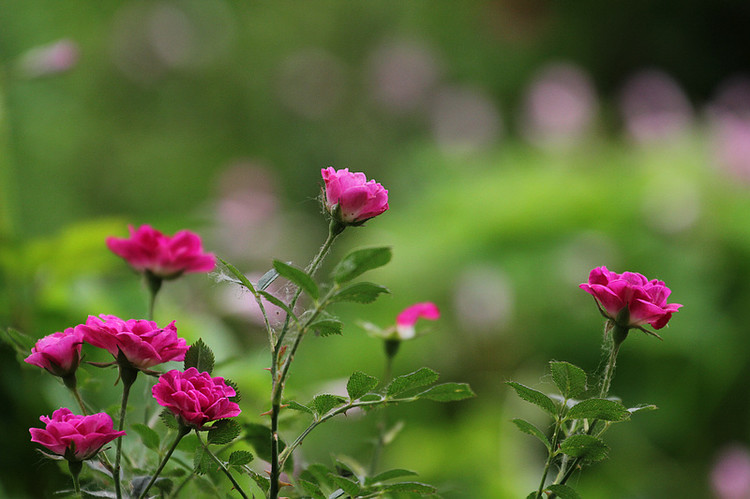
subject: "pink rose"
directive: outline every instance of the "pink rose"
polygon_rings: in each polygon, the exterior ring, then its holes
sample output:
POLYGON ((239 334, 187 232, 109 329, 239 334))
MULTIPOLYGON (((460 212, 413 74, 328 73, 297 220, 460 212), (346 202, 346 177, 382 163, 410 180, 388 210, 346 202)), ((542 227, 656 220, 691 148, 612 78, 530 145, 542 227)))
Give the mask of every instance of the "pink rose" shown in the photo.
POLYGON ((206 372, 199 372, 194 366, 184 371, 172 370, 162 375, 152 389, 153 396, 159 404, 167 408, 177 417, 181 424, 199 429, 209 422, 220 419, 237 416, 241 411, 238 404, 228 399, 237 393, 232 387, 227 385, 222 377, 212 377, 206 372))
POLYGON ((607 317, 613 320, 617 320, 623 310, 627 309, 629 319, 626 327, 638 327, 649 324, 656 329, 660 329, 665 326, 672 316, 682 305, 673 303, 668 304, 667 299, 672 291, 662 281, 650 280, 638 273, 626 272, 619 274, 610 271, 605 267, 597 267, 591 271, 588 283, 583 283, 579 287, 594 297, 607 317))
POLYGON ((86 323, 75 327, 82 333, 84 341, 96 347, 105 349, 117 359, 119 350, 136 369, 144 369, 172 360, 180 361, 184 360, 184 356, 189 347, 184 339, 178 337, 174 321, 162 329, 155 322, 146 320, 123 320, 115 316, 101 314, 100 318, 90 315, 86 323))
POLYGON ((438 308, 434 303, 428 302, 421 303, 417 303, 405 309, 397 316, 396 324, 399 339, 404 340, 413 338, 415 335, 415 325, 418 319, 422 318, 430 320, 436 320, 441 316, 438 308))
POLYGON ((53 412, 52 417, 41 416, 40 420, 45 424, 47 428, 30 428, 31 441, 41 444, 55 454, 59 455, 70 461, 82 461, 95 456, 105 444, 127 433, 123 431, 114 431, 112 419, 105 413, 101 413, 85 416, 73 414, 69 408, 61 408, 53 412))
POLYGON ((332 166, 321 170, 321 172, 325 185, 325 205, 327 210, 345 224, 358 225, 382 213, 388 209, 388 191, 380 184, 373 180, 367 181, 366 176, 360 172, 352 173, 346 168, 336 171, 332 166))
POLYGON ((57 332, 39 339, 31 351, 31 355, 24 359, 27 363, 41 367, 45 369, 55 376, 64 377, 72 375, 76 370, 80 362, 83 339, 82 333, 73 328, 69 328, 62 332, 57 332))
POLYGON ((211 272, 215 267, 215 256, 210 253, 203 253, 201 240, 198 235, 186 230, 180 231, 171 237, 163 234, 148 225, 144 225, 136 229, 129 225, 130 238, 124 238, 108 237, 105 242, 110 250, 127 261, 133 268, 140 272, 149 271, 154 275, 163 279, 174 279, 183 273, 200 272, 211 272))

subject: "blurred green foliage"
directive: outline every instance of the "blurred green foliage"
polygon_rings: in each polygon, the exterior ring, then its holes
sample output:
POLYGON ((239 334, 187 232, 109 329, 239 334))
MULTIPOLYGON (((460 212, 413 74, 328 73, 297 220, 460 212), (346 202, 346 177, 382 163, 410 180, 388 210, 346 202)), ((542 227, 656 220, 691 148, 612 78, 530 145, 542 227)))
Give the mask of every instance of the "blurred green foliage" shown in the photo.
MULTIPOLYGON (((416 301, 435 300, 444 313, 429 335, 404 345, 394 365, 397 375, 428 365, 441 373, 441 381, 470 382, 478 398, 447 406, 424 402, 394 409, 388 418, 408 423, 383 456, 389 465, 414 469, 446 497, 522 497, 537 485, 543 452, 509 420, 534 417, 503 383, 510 378, 543 389, 548 359, 568 360, 593 372, 599 364, 601 319, 590 297, 576 288, 596 265, 664 280, 683 307, 659 341, 635 333, 623 346, 612 391, 628 405, 652 402, 661 408, 607 434, 613 457, 584 474, 576 486, 583 497, 709 497, 710 471, 725 444, 750 445, 750 399, 746 396, 750 351, 745 318, 750 297, 750 187, 717 167, 709 121, 697 121, 680 137, 639 145, 621 134, 614 94, 631 71, 655 65, 676 77, 693 103, 701 107, 724 78, 748 68, 745 2, 632 2, 625 4, 502 1, 242 3, 220 1, 99 1, 0 1, 0 322, 37 338, 83 322, 88 314, 144 315, 147 296, 136 275, 104 247, 105 236, 126 234, 128 224, 149 223, 168 233, 187 227, 203 234, 206 246, 250 274, 262 275, 276 258, 304 266, 325 237, 326 225, 318 207, 319 169, 330 165, 364 172, 390 189, 390 212, 342 236, 335 251, 339 257, 355 246, 392 245, 394 261, 370 277, 393 292, 369 307, 341 303, 336 310, 348 320, 343 337, 308 338, 291 373, 289 395, 306 401, 327 383, 343 382, 355 370, 382 376, 381 345, 354 324, 361 319, 387 327, 402 308, 416 301), (599 117, 588 132, 566 147, 540 147, 524 140, 520 117, 525 87, 541 65, 563 59, 587 69, 601 97, 599 117), (391 109, 376 97, 372 67, 390 43, 416 43, 436 60, 434 88, 415 108, 391 109), (468 149, 446 147, 435 130, 434 94, 457 86, 474 89, 494 106, 499 123, 489 141, 468 149), (79 58, 69 71, 31 79, 22 64, 30 49, 65 37, 78 44, 79 58), (227 199, 249 202, 233 219, 225 210, 227 199), (249 184, 228 172, 251 172, 249 184)), ((268 408, 267 344, 260 328, 248 318, 250 296, 201 276, 189 276, 166 285, 157 305, 157 322, 176 320, 188 342, 203 338, 217 353, 217 368, 242 386, 244 414, 255 423, 268 408)), ((61 405, 73 403, 59 382, 17 361, 11 348, 1 348, 0 375, 4 450, 0 455, 0 496, 39 497, 69 484, 64 472, 35 454, 26 429, 61 405)), ((352 417, 327 423, 308 438, 302 450, 305 460, 331 460, 331 453, 369 454, 376 421, 352 417)), ((117 406, 114 372, 83 368, 82 391, 105 408, 117 406)))

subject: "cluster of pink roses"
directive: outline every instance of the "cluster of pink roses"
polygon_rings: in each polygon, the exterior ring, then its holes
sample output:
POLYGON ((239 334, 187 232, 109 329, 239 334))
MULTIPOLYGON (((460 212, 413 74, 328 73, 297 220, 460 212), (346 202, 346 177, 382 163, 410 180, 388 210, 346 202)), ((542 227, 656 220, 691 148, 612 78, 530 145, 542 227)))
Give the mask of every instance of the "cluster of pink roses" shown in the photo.
MULTIPOLYGON (((67 386, 75 390, 75 373, 80 363, 83 343, 107 350, 123 372, 130 372, 133 379, 124 382, 132 383, 137 372, 170 361, 183 361, 188 348, 186 341, 178 336, 174 321, 162 328, 150 320, 124 320, 113 315, 89 316, 85 323, 45 337, 38 341, 25 361, 64 379, 67 386)), ((175 279, 184 273, 211 272, 216 266, 216 256, 203 251, 200 236, 184 229, 170 237, 147 225, 136 228, 129 226, 130 238, 109 237, 106 241, 108 248, 123 259, 134 269, 147 277, 154 294, 163 280, 175 279)), ((171 411, 183 427, 201 429, 210 421, 240 415, 239 404, 230 400, 237 393, 220 377, 215 377, 191 367, 184 371, 171 370, 162 375, 151 391, 157 402, 171 411)), ((115 431, 112 420, 107 414, 75 415, 67 408, 59 408, 49 417, 40 417, 46 428, 30 428, 32 440, 71 462, 78 462, 94 457, 105 444, 124 435, 125 431, 115 431)), ((359 225, 389 209, 387 191, 373 180, 367 181, 365 174, 327 168, 321 171, 325 186, 323 203, 330 214, 341 226, 359 225)))

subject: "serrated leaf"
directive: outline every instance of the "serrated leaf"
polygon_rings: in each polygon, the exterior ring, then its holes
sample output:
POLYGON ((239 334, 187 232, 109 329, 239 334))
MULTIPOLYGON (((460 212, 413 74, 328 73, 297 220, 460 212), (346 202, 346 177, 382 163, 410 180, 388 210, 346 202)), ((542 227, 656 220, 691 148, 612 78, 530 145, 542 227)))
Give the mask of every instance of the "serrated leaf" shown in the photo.
POLYGON ((321 416, 327 413, 333 408, 341 406, 346 402, 345 398, 336 395, 328 394, 320 394, 313 398, 310 406, 316 415, 321 416))
POLYGON ((205 450, 202 446, 195 449, 193 461, 193 467, 195 474, 202 475, 206 473, 210 470, 213 461, 209 454, 205 450))
POLYGON ((241 285, 248 289, 251 293, 256 294, 255 288, 252 284, 243 273, 238 270, 235 266, 219 257, 216 257, 226 269, 229 273, 233 275, 237 281, 236 282, 241 285))
POLYGON ((286 408, 302 412, 308 413, 312 415, 313 413, 312 409, 295 401, 286 401, 285 404, 286 408))
POLYGON ((321 335, 323 337, 335 334, 340 335, 342 334, 343 324, 339 319, 327 313, 324 312, 310 324, 309 328, 321 335))
POLYGON ((207 440, 209 444, 216 444, 221 445, 229 443, 239 436, 242 430, 241 425, 232 419, 220 419, 213 423, 208 432, 207 440))
POLYGON ((346 286, 342 288, 329 298, 329 303, 344 302, 353 302, 365 304, 374 302, 382 293, 391 293, 386 287, 369 282, 358 282, 346 286))
POLYGON ((562 484, 554 484, 547 487, 547 489, 557 495, 561 499, 580 499, 580 497, 576 491, 570 487, 566 485, 562 484))
POLYGON ((168 409, 164 408, 160 414, 160 419, 168 428, 173 429, 178 429, 179 425, 176 418, 172 412, 168 409))
POLYGON ((368 248, 356 250, 350 253, 341 260, 335 267, 332 273, 334 281, 339 284, 349 281, 368 271, 382 266, 386 264, 390 261, 392 254, 390 247, 378 247, 376 248, 368 248))
POLYGON ((245 451, 239 450, 241 451, 235 451, 231 453, 228 460, 228 464, 231 466, 242 466, 252 462, 254 457, 251 452, 245 451))
POLYGON ((347 392, 351 400, 355 400, 361 397, 377 386, 379 382, 377 378, 371 376, 359 371, 357 371, 352 374, 347 382, 347 392))
POLYGON ((430 485, 419 482, 400 482, 398 483, 390 484, 384 487, 383 490, 391 492, 408 492, 415 493, 419 495, 429 495, 434 494, 438 491, 436 488, 430 485))
POLYGON ((630 417, 630 413, 621 403, 611 400, 594 398, 581 401, 574 405, 567 413, 567 419, 596 419, 606 421, 614 421, 612 422, 622 421, 630 417))
POLYGON ((606 458, 608 451, 608 447, 599 439, 593 436, 584 434, 580 434, 570 436, 563 441, 559 450, 565 454, 575 457, 579 457, 591 461, 598 461, 606 458))
POLYGON ((297 483, 305 492, 307 494, 314 499, 326 499, 325 495, 317 484, 303 479, 298 479, 297 483))
POLYGON ((152 450, 158 451, 160 443, 160 438, 156 432, 152 429, 146 425, 138 423, 134 423, 130 427, 138 433, 141 439, 146 447, 152 450))
POLYGON ((467 383, 455 383, 451 382, 434 386, 416 396, 420 399, 426 399, 441 402, 446 402, 462 400, 476 396, 467 383))
POLYGON ((360 493, 360 487, 358 483, 350 479, 340 476, 333 474, 330 475, 336 485, 341 488, 344 492, 352 497, 357 497, 360 493))
POLYGON ((515 390, 519 397, 540 407, 551 415, 556 416, 557 412, 557 409, 554 402, 546 395, 538 391, 516 382, 507 382, 507 384, 515 390))
POLYGON ((296 285, 312 298, 316 301, 319 297, 319 290, 317 285, 314 281, 311 276, 307 274, 304 270, 298 268, 292 265, 278 260, 274 260, 273 265, 274 268, 280 275, 296 285))
POLYGON ((551 444, 549 440, 545 434, 534 425, 524 420, 520 419, 513 419, 512 422, 518 427, 520 431, 536 437, 543 443, 548 450, 551 450, 551 444))
POLYGON ((406 391, 428 385, 436 382, 439 376, 438 373, 428 368, 422 368, 417 371, 397 377, 388 385, 386 392, 387 397, 393 397, 406 391))
POLYGON ((366 480, 366 484, 372 484, 379 483, 407 476, 415 476, 418 474, 415 472, 410 470, 400 469, 391 469, 378 474, 366 480))
POLYGON ((239 403, 241 400, 241 395, 239 391, 237 383, 236 383, 230 379, 224 378, 225 383, 233 389, 235 390, 235 395, 227 398, 232 402, 239 403))
POLYGON ((580 397, 586 391, 587 379, 586 372, 574 365, 567 362, 557 361, 550 362, 550 367, 554 383, 560 391, 563 396, 568 399, 580 397))
POLYGON ((214 355, 210 348, 199 338, 195 343, 193 343, 185 354, 184 361, 184 369, 186 370, 194 366, 199 372, 208 372, 210 375, 214 367, 214 355))
POLYGON ((258 281, 256 287, 257 291, 264 291, 279 277, 279 273, 274 269, 271 269, 265 273, 258 281))
POLYGON ((277 297, 271 294, 266 291, 259 291, 258 293, 269 302, 285 311, 289 315, 296 321, 298 320, 297 317, 289 307, 277 297))

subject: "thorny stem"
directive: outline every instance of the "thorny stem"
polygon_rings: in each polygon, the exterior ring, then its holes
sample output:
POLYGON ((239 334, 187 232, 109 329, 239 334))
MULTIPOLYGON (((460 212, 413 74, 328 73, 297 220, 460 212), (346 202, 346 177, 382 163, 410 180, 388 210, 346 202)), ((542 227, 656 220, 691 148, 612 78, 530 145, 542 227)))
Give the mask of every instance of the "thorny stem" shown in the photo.
POLYGON ((188 426, 180 425, 176 438, 160 463, 159 466, 145 488, 139 496, 139 499, 145 497, 147 493, 155 482, 162 471, 183 437, 187 435, 192 429, 188 426))
MULTIPOLYGON (((284 385, 289 369, 290 364, 298 348, 305 330, 301 327, 286 358, 280 370, 280 350, 289 328, 291 318, 288 314, 281 332, 271 353, 272 357, 271 373, 273 377, 272 381, 271 412, 271 480, 269 494, 269 499, 277 499, 279 492, 279 481, 282 465, 280 461, 279 450, 278 422, 284 385)), ((309 275, 313 276, 328 253, 336 237, 344 230, 345 226, 333 219, 329 226, 328 237, 306 270, 309 275)), ((289 305, 289 309, 293 311, 302 290, 298 287, 289 305)))
POLYGON ((218 465, 221 470, 228 478, 236 489, 244 499, 248 499, 247 495, 226 467, 224 463, 214 454, 210 450, 208 446, 201 438, 199 433, 196 430, 196 435, 204 450, 214 461, 218 465))

